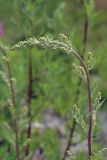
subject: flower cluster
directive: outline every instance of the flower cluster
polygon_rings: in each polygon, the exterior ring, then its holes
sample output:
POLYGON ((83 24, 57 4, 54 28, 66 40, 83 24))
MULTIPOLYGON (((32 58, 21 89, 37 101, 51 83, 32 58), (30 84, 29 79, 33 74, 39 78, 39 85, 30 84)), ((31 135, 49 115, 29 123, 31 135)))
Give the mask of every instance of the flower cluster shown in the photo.
POLYGON ((98 108, 100 104, 101 100, 101 92, 98 92, 95 100, 94 107, 98 108))
POLYGON ((93 111, 92 115, 93 119, 93 128, 95 128, 96 124, 96 115, 98 110, 103 103, 104 101, 101 102, 101 92, 98 92, 94 103, 93 106, 93 111))
POLYGON ((64 41, 54 40, 53 40, 50 38, 41 37, 38 39, 34 38, 30 38, 24 41, 21 41, 16 44, 10 48, 12 49, 10 50, 14 50, 18 48, 23 48, 29 46, 37 46, 37 45, 44 48, 48 48, 57 49, 57 48, 62 49, 69 53, 70 52, 72 51, 72 48, 69 42, 69 41, 66 40, 66 44, 64 41))
POLYGON ((86 74, 83 67, 81 66, 79 66, 75 64, 73 64, 73 66, 74 72, 78 74, 82 79, 86 80, 86 74))
POLYGON ((87 54, 87 58, 86 62, 87 60, 87 65, 89 70, 93 69, 94 63, 93 58, 93 54, 90 52, 88 52, 87 54))
POLYGON ((75 119, 78 124, 80 124, 80 126, 85 130, 83 131, 87 131, 87 126, 83 118, 83 115, 81 115, 80 110, 76 104, 73 105, 75 106, 73 106, 71 111, 74 119, 75 119))

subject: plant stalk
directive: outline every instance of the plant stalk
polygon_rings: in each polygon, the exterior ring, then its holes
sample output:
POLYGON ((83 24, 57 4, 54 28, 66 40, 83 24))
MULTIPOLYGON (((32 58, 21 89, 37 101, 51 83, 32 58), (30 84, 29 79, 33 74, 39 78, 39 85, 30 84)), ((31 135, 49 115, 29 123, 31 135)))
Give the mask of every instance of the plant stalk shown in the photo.
MULTIPOLYGON (((83 38, 83 43, 82 54, 80 54, 82 59, 84 60, 84 54, 86 50, 86 46, 88 37, 88 33, 89 23, 88 17, 85 11, 84 25, 83 38)), ((72 143, 72 140, 76 126, 77 123, 76 122, 74 118, 72 125, 72 127, 70 129, 70 133, 69 138, 67 144, 67 146, 65 150, 64 156, 62 160, 66 160, 65 159, 67 155, 67 151, 69 150, 72 143)), ((78 103, 77 102, 79 98, 80 92, 81 81, 82 82, 80 78, 77 85, 77 87, 76 96, 74 102, 74 103, 78 103)), ((84 2, 85 1, 81 0, 81 4, 84 8, 84 2)))
MULTIPOLYGON (((29 80, 28 95, 28 112, 29 122, 27 132, 27 139, 30 139, 31 137, 31 133, 32 127, 31 129, 32 118, 32 114, 31 103, 32 99, 33 87, 33 83, 32 68, 32 54, 30 50, 29 57, 29 80)), ((26 149, 26 155, 28 155, 30 151, 30 147, 28 143, 26 149)))
POLYGON ((2 52, 4 57, 6 58, 5 62, 7 66, 8 73, 8 77, 10 88, 12 102, 14 109, 14 113, 13 117, 14 115, 13 120, 15 133, 15 137, 16 143, 15 142, 16 146, 16 156, 17 160, 20 160, 20 156, 19 141, 18 129, 18 125, 17 122, 18 124, 17 120, 16 105, 16 98, 14 89, 14 85, 12 80, 13 76, 12 78, 12 72, 10 63, 8 59, 8 55, 6 54, 8 54, 6 50, 0 45, 0 48, 2 52))
POLYGON ((89 118, 88 125, 89 123, 88 134, 88 140, 87 138, 88 144, 88 152, 89 160, 92 155, 92 114, 89 113, 92 113, 92 105, 91 92, 91 88, 90 81, 89 72, 84 62, 81 57, 77 54, 77 52, 72 49, 73 54, 77 57, 84 69, 86 76, 87 88, 88 102, 88 106, 89 118))
POLYGON ((80 55, 75 51, 69 43, 67 40, 67 43, 63 42, 63 41, 61 42, 57 40, 53 40, 48 38, 42 37, 40 37, 39 40, 35 38, 31 38, 25 41, 21 42, 19 42, 10 49, 14 50, 13 49, 25 47, 25 43, 28 46, 35 46, 37 45, 43 48, 44 47, 46 47, 54 49, 59 49, 63 50, 68 53, 70 54, 72 53, 80 62, 82 67, 83 67, 85 74, 86 81, 87 85, 87 89, 88 103, 88 110, 89 116, 88 127, 89 125, 88 136, 87 140, 88 142, 88 154, 89 158, 91 157, 92 153, 92 114, 89 113, 92 113, 92 106, 91 91, 91 87, 89 73, 88 69, 80 55))

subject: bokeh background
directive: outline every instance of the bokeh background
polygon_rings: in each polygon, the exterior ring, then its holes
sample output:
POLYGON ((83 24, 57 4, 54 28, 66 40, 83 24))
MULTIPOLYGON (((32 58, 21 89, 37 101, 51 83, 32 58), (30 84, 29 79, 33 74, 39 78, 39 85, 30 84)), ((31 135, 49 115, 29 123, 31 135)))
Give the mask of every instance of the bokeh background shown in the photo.
MULTIPOLYGON (((88 1, 85 5, 79 0, 5 0, 7 1, 0 0, 0 42, 9 47, 22 40, 32 37, 48 36, 57 39, 60 33, 62 33, 69 37, 74 48, 83 56, 82 50, 84 52, 84 56, 86 59, 88 51, 93 53, 94 62, 93 60, 94 67, 90 72, 92 84, 93 101, 98 90, 102 93, 102 97, 105 101, 98 113, 97 119, 98 123, 98 130, 95 136, 95 149, 105 147, 107 146, 107 100, 107 54, 107 1, 105 0, 88 1), (88 26, 86 42, 84 43, 85 26, 86 21, 88 26), (85 45, 85 51, 83 49, 85 45)), ((32 52, 32 66, 33 88, 31 100, 32 112, 32 119, 33 133, 31 143, 32 152, 37 154, 38 150, 42 148, 42 152, 48 159, 55 160, 60 160, 64 153, 73 119, 72 118, 71 109, 74 103, 78 104, 83 115, 87 115, 87 104, 86 87, 83 80, 79 86, 78 83, 79 77, 73 70, 73 63, 78 63, 73 56, 57 50, 53 51, 49 49, 31 48, 14 51, 9 55, 13 74, 17 82, 16 85, 16 93, 19 116, 20 117, 27 121, 24 114, 27 109, 27 103, 29 80, 29 52, 32 52), (76 101, 78 87, 80 91, 77 101, 76 101)), ((9 92, 6 85, 0 77, 0 121, 8 121, 11 125, 11 115, 8 108, 7 100, 9 97, 9 92)), ((82 153, 84 150, 84 144, 85 138, 78 124, 77 125, 73 141, 74 146, 73 147, 74 153, 81 154, 83 160, 85 159, 82 153)), ((7 149, 7 144, 3 143, 0 147, 1 147, 0 155, 1 159, 8 154, 6 153, 7 149)), ((0 70, 5 72, 6 68, 0 55, 0 70)), ((22 136, 22 142, 26 138, 22 136)), ((11 153, 11 157, 15 157, 11 153)))

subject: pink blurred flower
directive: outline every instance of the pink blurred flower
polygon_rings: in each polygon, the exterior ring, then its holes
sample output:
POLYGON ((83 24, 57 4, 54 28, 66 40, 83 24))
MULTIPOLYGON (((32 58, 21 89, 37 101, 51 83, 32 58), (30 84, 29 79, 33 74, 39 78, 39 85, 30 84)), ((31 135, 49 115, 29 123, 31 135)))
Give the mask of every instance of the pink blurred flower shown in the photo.
POLYGON ((3 22, 0 22, 0 37, 3 37, 5 35, 3 22))

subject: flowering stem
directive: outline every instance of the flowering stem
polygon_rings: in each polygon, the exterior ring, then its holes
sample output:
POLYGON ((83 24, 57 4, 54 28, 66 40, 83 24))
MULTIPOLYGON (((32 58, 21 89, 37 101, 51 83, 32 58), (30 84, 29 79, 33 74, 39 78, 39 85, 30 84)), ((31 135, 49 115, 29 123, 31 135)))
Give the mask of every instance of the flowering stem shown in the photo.
POLYGON ((91 90, 90 81, 89 72, 84 62, 80 56, 72 49, 72 51, 77 58, 78 58, 81 63, 81 64, 83 67, 86 74, 87 87, 88 101, 88 113, 89 111, 90 117, 89 115, 89 120, 88 124, 89 122, 88 135, 88 152, 89 160, 92 155, 92 114, 91 115, 90 113, 92 113, 92 104, 91 94, 91 90))
POLYGON ((88 152, 89 160, 92 154, 92 114, 89 113, 92 113, 92 106, 91 91, 90 80, 89 73, 88 69, 83 60, 78 53, 74 50, 73 49, 67 38, 68 37, 63 37, 65 38, 64 40, 66 41, 61 41, 49 39, 50 38, 41 37, 38 39, 34 38, 30 38, 25 41, 23 41, 19 42, 10 48, 13 50, 14 50, 18 48, 22 48, 28 46, 37 46, 37 45, 42 48, 47 48, 45 47, 53 49, 59 49, 63 50, 68 53, 72 53, 80 62, 82 66, 84 69, 84 71, 86 75, 87 88, 88 102, 88 108, 89 116, 89 120, 88 125, 89 123, 88 138, 87 137, 88 145, 88 152))
MULTIPOLYGON (((84 24, 83 29, 84 27, 83 32, 83 45, 81 57, 84 61, 84 55, 86 48, 87 41, 88 35, 89 22, 88 17, 86 11, 85 12, 84 24)), ((69 138, 67 143, 67 147, 66 147, 64 155, 63 160, 65 160, 66 156, 67 156, 67 151, 69 150, 72 143, 72 140, 75 129, 76 128, 76 124, 77 124, 75 119, 73 119, 72 127, 70 129, 70 133, 69 138)), ((82 82, 80 78, 77 85, 77 87, 76 96, 74 100, 74 103, 77 103, 78 99, 79 99, 80 93, 81 82, 82 82)), ((81 0, 81 4, 84 8, 85 11, 85 6, 83 5, 85 5, 83 0, 81 0)))
POLYGON ((12 72, 9 60, 8 59, 7 51, 0 45, 0 48, 3 54, 6 59, 5 61, 7 66, 8 73, 8 77, 10 88, 12 102, 14 109, 14 115, 13 120, 15 133, 15 137, 16 143, 15 142, 16 146, 16 156, 17 160, 20 160, 20 155, 19 146, 19 142, 18 129, 17 120, 16 105, 16 100, 14 88, 12 77, 12 72))

